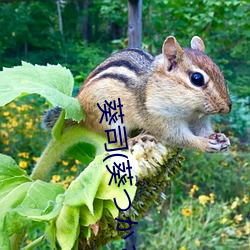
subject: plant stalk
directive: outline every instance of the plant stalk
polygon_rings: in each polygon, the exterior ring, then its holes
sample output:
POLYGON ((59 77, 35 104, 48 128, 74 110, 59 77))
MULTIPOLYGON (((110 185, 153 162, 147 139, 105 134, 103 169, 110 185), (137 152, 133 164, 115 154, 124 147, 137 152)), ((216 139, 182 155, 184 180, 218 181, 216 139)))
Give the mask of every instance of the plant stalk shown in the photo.
POLYGON ((37 163, 34 168, 30 177, 34 180, 45 180, 48 178, 49 174, 57 162, 60 158, 65 152, 68 148, 79 142, 83 142, 93 144, 96 148, 96 156, 105 152, 104 145, 106 141, 105 137, 101 136, 101 135, 91 131, 79 125, 75 125, 68 128, 64 130, 60 138, 52 138, 43 152, 37 163))

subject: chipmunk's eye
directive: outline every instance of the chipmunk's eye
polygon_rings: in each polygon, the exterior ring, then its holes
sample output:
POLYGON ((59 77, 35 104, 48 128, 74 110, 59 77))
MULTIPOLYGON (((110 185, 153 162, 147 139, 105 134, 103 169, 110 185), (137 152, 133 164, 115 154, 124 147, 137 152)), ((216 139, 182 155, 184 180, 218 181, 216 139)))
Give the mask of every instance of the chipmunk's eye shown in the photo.
POLYGON ((191 73, 190 75, 190 79, 192 83, 196 86, 200 87, 204 85, 204 78, 202 74, 198 72, 194 72, 196 73, 191 73))

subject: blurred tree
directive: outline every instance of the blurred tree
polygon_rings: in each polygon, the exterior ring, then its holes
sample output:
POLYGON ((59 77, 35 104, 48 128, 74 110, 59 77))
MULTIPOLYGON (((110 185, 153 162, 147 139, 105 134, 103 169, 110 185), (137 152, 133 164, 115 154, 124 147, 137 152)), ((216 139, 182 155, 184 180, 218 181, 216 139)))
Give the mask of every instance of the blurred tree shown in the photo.
POLYGON ((88 10, 90 7, 90 5, 89 0, 83 0, 82 3, 82 10, 83 8, 82 15, 82 36, 83 40, 88 41, 90 39, 91 35, 91 19, 89 13, 88 15, 88 10))
POLYGON ((58 18, 59 20, 59 28, 60 32, 62 35, 63 37, 63 23, 61 11, 61 7, 60 4, 61 6, 61 1, 59 0, 57 0, 56 4, 57 3, 58 18))
POLYGON ((141 48, 142 46, 142 0, 128 0, 128 16, 129 14, 128 21, 128 47, 131 48, 141 48))

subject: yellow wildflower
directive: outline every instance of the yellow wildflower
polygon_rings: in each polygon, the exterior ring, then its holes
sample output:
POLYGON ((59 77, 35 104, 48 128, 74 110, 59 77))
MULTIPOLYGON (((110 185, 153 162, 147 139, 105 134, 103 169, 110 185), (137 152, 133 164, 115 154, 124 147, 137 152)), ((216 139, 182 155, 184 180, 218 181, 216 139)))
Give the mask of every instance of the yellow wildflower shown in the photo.
POLYGON ((210 203, 212 204, 216 201, 213 200, 215 200, 215 196, 214 193, 210 193, 209 195, 210 199, 210 203))
POLYGON ((231 206, 231 209, 235 209, 238 205, 239 204, 235 201, 234 201, 231 206))
POLYGON ((202 204, 204 206, 210 199, 208 196, 204 195, 200 195, 198 198, 200 204, 202 204))
POLYGON ((8 136, 9 136, 7 132, 3 130, 0 130, 0 133, 1 137, 8 138, 8 136))
POLYGON ((67 187, 68 189, 69 183, 65 182, 64 181, 63 186, 66 191, 67 187))
POLYGON ((227 238, 228 234, 224 232, 222 233, 221 234, 221 239, 222 243, 224 243, 226 238, 227 238))
POLYGON ((223 207, 224 210, 229 210, 227 206, 225 204, 223 207))
POLYGON ((17 109, 20 113, 20 111, 24 111, 23 110, 22 106, 17 106, 17 109))
POLYGON ((242 163, 242 160, 238 157, 235 158, 235 159, 238 163, 242 163))
POLYGON ((9 116, 9 112, 8 111, 4 111, 6 112, 3 112, 4 117, 5 116, 9 116))
POLYGON ((32 243, 32 240, 28 239, 26 241, 27 245, 28 244, 32 243))
POLYGON ((235 215, 234 218, 235 223, 238 224, 243 220, 243 218, 242 214, 238 214, 240 215, 235 215))
POLYGON ((28 163, 25 161, 21 161, 20 163, 19 161, 19 165, 22 169, 26 169, 28 167, 28 163))
POLYGON ((239 199, 237 196, 235 200, 232 204, 231 207, 231 209, 235 209, 239 204, 239 199))
POLYGON ((73 176, 67 176, 66 179, 67 182, 71 182, 76 178, 73 176))
POLYGON ((78 160, 75 160, 75 164, 79 165, 80 164, 82 163, 78 160))
POLYGON ((249 201, 249 199, 248 195, 244 195, 243 200, 243 201, 246 205, 249 201))
POLYGON ((19 106, 17 106, 17 109, 19 112, 24 111, 30 109, 32 109, 32 107, 26 104, 19 106))
POLYGON ((221 165, 226 167, 227 165, 228 167, 228 163, 226 162, 221 162, 221 165))
POLYGON ((18 125, 17 121, 14 119, 10 121, 12 122, 11 123, 12 127, 17 127, 18 125))
POLYGON ((74 165, 71 167, 71 171, 76 172, 77 172, 77 168, 76 165, 74 165))
POLYGON ((186 250, 186 247, 182 246, 179 250, 186 250))
POLYGON ((197 240, 196 238, 194 242, 197 247, 200 247, 201 245, 201 243, 199 239, 197 237, 197 240))
POLYGON ((4 150, 4 152, 9 152, 10 151, 10 147, 5 147, 4 150))
POLYGON ((242 234, 241 230, 236 230, 236 236, 241 237, 243 233, 242 234))
POLYGON ((223 218, 220 220, 220 224, 225 224, 228 220, 228 219, 224 217, 225 218, 223 218))
POLYGON ((59 176, 61 175, 53 175, 52 178, 51 182, 54 183, 58 183, 59 182, 61 177, 59 176))
POLYGON ((18 157, 23 157, 23 153, 21 151, 19 154, 18 152, 18 157))
POLYGON ((36 162, 38 161, 39 157, 32 157, 33 161, 36 162))
POLYGON ((227 237, 227 234, 223 232, 222 234, 221 232, 221 237, 223 238, 227 237))
POLYGON ((234 156, 237 155, 237 150, 233 150, 232 153, 234 156))
POLYGON ((28 129, 32 129, 33 125, 33 121, 31 120, 27 122, 26 123, 26 128, 28 129))
POLYGON ((184 208, 182 210, 182 214, 187 217, 189 217, 192 213, 192 209, 189 207, 184 208))
POLYGON ((247 222, 246 223, 244 227, 244 230, 246 234, 250 234, 250 222, 249 221, 247 222))
POLYGON ((8 105, 12 108, 16 108, 16 104, 12 102, 13 103, 11 103, 8 105))
POLYGON ((189 193, 189 196, 192 198, 195 192, 199 190, 199 187, 197 185, 193 185, 189 193))
POLYGON ((10 125, 8 125, 8 131, 9 133, 14 131, 13 127, 10 125))
POLYGON ((17 154, 19 155, 17 156, 25 158, 29 158, 29 152, 21 152, 17 154))
POLYGON ((9 139, 8 138, 4 138, 3 140, 3 144, 8 145, 9 145, 9 139))
POLYGON ((64 166, 68 166, 69 163, 67 161, 63 160, 62 159, 62 163, 64 166))

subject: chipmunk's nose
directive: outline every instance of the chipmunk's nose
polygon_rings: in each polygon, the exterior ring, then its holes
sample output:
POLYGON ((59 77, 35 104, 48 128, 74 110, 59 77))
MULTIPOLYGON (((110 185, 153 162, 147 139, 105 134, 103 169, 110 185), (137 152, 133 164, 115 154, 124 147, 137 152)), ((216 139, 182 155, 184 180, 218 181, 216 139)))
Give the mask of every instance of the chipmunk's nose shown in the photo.
POLYGON ((219 110, 219 113, 223 114, 227 114, 230 113, 230 112, 232 108, 232 103, 230 100, 224 107, 219 110))

